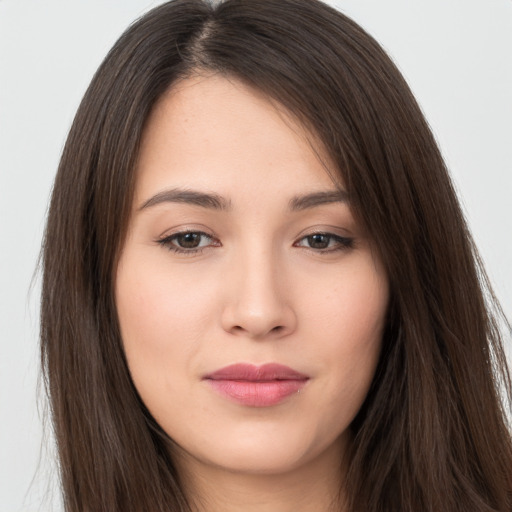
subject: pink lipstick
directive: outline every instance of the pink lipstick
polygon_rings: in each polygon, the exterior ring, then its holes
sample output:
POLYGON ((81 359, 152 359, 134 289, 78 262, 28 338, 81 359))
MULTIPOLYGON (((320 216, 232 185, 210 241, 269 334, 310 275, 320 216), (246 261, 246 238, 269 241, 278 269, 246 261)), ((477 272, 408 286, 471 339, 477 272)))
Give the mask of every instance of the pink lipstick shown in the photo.
POLYGON ((236 364, 225 367, 203 377, 214 390, 230 399, 243 405, 255 407, 268 407, 278 404, 291 395, 298 393, 305 385, 309 377, 283 365, 273 363, 260 366, 248 364, 236 364))

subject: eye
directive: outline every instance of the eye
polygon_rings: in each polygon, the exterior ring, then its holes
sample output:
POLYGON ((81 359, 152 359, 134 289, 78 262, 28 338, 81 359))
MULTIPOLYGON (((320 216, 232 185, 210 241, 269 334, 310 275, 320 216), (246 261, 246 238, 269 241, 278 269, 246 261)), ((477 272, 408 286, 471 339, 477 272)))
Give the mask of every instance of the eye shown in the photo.
POLYGON ((304 237, 294 244, 295 246, 308 248, 320 252, 329 252, 348 249, 353 247, 353 239, 329 233, 320 232, 311 234, 304 237))
POLYGON ((187 253, 189 254, 198 252, 207 247, 212 246, 218 246, 219 244, 212 236, 200 231, 185 231, 176 233, 159 240, 158 241, 159 244, 173 251, 180 253, 187 253))

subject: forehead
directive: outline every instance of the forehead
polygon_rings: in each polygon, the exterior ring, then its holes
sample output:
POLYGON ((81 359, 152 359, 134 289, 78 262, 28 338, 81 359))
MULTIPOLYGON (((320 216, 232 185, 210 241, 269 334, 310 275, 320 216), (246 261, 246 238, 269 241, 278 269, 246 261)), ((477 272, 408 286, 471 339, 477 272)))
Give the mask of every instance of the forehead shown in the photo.
POLYGON ((197 76, 180 81, 163 95, 153 109, 145 128, 138 160, 136 196, 139 200, 163 187, 172 186, 216 189, 220 193, 229 193, 221 188, 235 190, 252 182, 262 182, 281 187, 285 190, 291 188, 333 188, 332 180, 328 173, 333 174, 334 166, 319 141, 285 109, 259 91, 237 80, 217 75, 197 76))

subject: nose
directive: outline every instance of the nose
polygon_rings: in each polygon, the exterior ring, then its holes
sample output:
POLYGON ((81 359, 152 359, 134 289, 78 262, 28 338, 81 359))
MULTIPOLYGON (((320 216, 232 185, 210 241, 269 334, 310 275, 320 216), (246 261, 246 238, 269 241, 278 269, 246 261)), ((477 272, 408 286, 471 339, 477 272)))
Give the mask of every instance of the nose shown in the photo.
POLYGON ((250 257, 238 258, 236 263, 232 267, 226 277, 226 285, 227 295, 222 314, 222 328, 231 334, 256 339, 280 338, 288 335, 294 331, 297 323, 297 319, 293 305, 293 297, 284 272, 280 266, 277 257, 270 252, 266 253, 259 251, 250 257))

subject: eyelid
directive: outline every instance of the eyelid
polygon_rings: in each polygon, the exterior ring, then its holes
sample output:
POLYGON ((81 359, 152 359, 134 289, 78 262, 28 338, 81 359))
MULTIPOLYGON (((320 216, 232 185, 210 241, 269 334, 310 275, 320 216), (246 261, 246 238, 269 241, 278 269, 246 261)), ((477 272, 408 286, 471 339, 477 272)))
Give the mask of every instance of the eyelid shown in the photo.
POLYGON ((193 232, 194 233, 202 233, 212 238, 215 238, 215 236, 211 229, 205 225, 200 223, 185 223, 175 226, 166 228, 156 239, 158 241, 174 235, 193 232))
POLYGON ((319 229, 302 234, 294 243, 294 247, 300 247, 318 254, 325 254, 329 253, 349 250, 354 247, 354 238, 345 236, 323 229, 319 229), (335 247, 319 248, 309 247, 299 244, 308 238, 316 235, 319 235, 329 237, 331 242, 333 239, 336 243, 335 247))
MULTIPOLYGON (((220 240, 207 230, 203 228, 188 226, 182 226, 171 231, 167 231, 165 235, 157 238, 155 242, 159 245, 178 254, 191 255, 199 253, 208 248, 222 246, 220 240), (198 235, 207 239, 208 243, 204 245, 195 247, 180 247, 180 245, 173 243, 180 237, 189 234, 193 234, 198 235)), ((354 238, 336 233, 340 228, 320 226, 316 228, 309 228, 299 235, 293 244, 294 247, 306 249, 317 254, 324 254, 349 250, 353 248, 354 244, 354 238), (308 247, 304 243, 307 239, 318 235, 323 236, 328 238, 327 247, 308 247)))
POLYGON ((323 234, 337 236, 344 238, 350 238, 354 237, 354 230, 345 225, 346 224, 352 225, 351 221, 347 222, 342 222, 333 224, 321 222, 317 222, 310 224, 299 232, 296 239, 316 234, 323 234))
POLYGON ((169 250, 179 254, 188 255, 193 255, 201 252, 210 247, 217 247, 221 245, 219 240, 212 234, 197 228, 187 227, 185 228, 180 228, 174 231, 168 232, 163 236, 161 236, 155 240, 156 243, 169 250), (180 247, 172 242, 179 237, 188 234, 196 234, 208 238, 211 242, 204 246, 189 248, 180 247))

